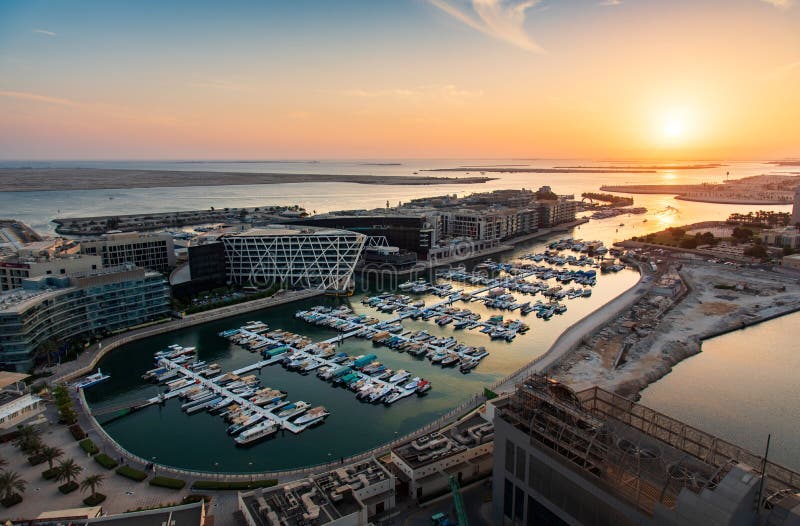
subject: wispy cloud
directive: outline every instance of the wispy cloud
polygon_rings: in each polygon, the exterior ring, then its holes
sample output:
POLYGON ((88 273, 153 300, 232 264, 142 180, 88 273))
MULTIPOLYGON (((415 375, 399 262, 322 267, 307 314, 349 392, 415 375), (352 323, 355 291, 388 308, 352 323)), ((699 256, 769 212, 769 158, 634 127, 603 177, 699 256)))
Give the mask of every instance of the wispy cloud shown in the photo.
POLYGON ((483 90, 469 90, 461 88, 451 84, 445 85, 431 85, 406 88, 396 88, 369 90, 360 88, 343 90, 340 93, 345 96, 370 99, 373 98, 393 98, 411 101, 428 101, 433 100, 441 102, 456 103, 461 103, 468 99, 483 96, 483 90))
POLYGON ((192 87, 197 87, 217 89, 233 91, 248 91, 252 89, 251 86, 241 83, 220 79, 211 79, 209 80, 202 80, 190 82, 187 84, 192 87))
POLYGON ((613 6, 620 5, 622 4, 622 0, 602 0, 599 5, 606 6, 613 6))
POLYGON ((540 3, 541 0, 471 0, 468 6, 459 7, 453 4, 451 0, 427 0, 433 5, 449 15, 472 28, 492 37, 506 42, 528 51, 542 53, 543 49, 526 32, 524 26, 528 9, 540 3))
POLYGON ((778 8, 786 9, 792 6, 795 0, 761 0, 764 2, 772 5, 778 8))
POLYGON ((39 34, 45 35, 50 37, 54 37, 57 36, 57 33, 48 30, 42 29, 34 29, 33 32, 39 34))
POLYGON ((82 103, 68 99, 24 92, 0 90, 0 97, 10 98, 35 102, 72 107, 77 107, 82 105, 82 103))

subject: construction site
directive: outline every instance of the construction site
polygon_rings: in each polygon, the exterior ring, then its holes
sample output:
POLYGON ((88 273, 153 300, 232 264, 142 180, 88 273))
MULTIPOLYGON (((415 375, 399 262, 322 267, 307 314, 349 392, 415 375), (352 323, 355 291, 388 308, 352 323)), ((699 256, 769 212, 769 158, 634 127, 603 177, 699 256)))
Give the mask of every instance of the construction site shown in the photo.
POLYGON ((576 392, 556 380, 542 376, 533 376, 517 386, 515 393, 497 402, 494 419, 497 444, 493 485, 496 525, 525 519, 529 525, 544 517, 576 520, 582 524, 771 524, 796 524, 800 517, 800 475, 727 441, 598 387, 576 392))

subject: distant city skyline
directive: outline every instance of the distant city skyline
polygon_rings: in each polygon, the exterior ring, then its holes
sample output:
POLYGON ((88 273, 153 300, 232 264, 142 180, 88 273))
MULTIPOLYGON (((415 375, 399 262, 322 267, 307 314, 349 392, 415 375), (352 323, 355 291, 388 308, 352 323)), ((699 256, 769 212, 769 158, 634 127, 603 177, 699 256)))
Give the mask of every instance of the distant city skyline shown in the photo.
POLYGON ((800 5, 790 0, 422 0, 313 2, 197 1, 114 3, 96 1, 8 0, 0 4, 0 160, 111 159, 348 159, 429 158, 770 159, 800 157, 800 5))

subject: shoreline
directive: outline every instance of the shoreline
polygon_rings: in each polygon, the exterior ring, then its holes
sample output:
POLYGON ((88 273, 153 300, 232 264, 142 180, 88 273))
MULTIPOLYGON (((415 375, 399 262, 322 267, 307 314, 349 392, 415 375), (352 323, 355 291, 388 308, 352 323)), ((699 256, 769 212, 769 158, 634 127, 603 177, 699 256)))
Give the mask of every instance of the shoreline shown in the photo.
POLYGON ((554 375, 575 389, 597 385, 637 401, 642 391, 671 372, 674 366, 689 357, 701 353, 703 341, 800 311, 800 285, 787 281, 785 275, 775 272, 758 272, 701 261, 679 256, 666 262, 641 296, 625 315, 617 315, 573 346, 553 368, 554 375), (669 296, 658 283, 660 277, 681 278, 681 288, 669 296))
POLYGON ((0 192, 66 191, 75 190, 110 190, 144 188, 164 188, 210 186, 227 186, 314 183, 345 183, 399 186, 415 186, 447 184, 482 184, 497 178, 481 176, 468 177, 402 176, 336 174, 220 172, 200 171, 112 169, 84 168, 54 168, 32 169, 0 168, 0 192))

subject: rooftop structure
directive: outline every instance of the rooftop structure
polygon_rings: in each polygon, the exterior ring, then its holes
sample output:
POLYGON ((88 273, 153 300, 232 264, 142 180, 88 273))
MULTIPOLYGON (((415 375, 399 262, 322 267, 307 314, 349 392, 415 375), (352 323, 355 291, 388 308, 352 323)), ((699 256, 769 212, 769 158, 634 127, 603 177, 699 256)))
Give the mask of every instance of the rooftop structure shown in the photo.
POLYGON ((393 449, 391 454, 392 462, 398 477, 408 490, 408 494, 419 501, 449 491, 449 477, 453 476, 461 483, 473 480, 491 471, 494 432, 493 425, 478 413, 473 416, 444 429, 425 435, 393 449))
POLYGON ((30 392, 24 381, 29 375, 21 373, 16 373, 5 371, 0 371, 0 430, 5 430, 13 428, 45 410, 45 404, 43 400, 30 392))
POLYGON ((800 226, 800 185, 795 190, 793 202, 792 215, 790 224, 800 226))
POLYGON ((103 264, 100 257, 79 254, 79 245, 74 241, 58 239, 32 241, 22 244, 15 244, 13 250, 6 250, 4 254, 0 254, 0 291, 16 289, 22 287, 22 279, 40 276, 69 276, 74 274, 95 271, 102 268, 103 264))
POLYGON ((509 524, 515 520, 535 521, 544 517, 557 518, 553 523, 582 524, 657 525, 756 524, 759 517, 774 520, 768 524, 795 524, 800 518, 793 495, 800 493, 800 475, 735 445, 686 424, 597 387, 577 392, 551 379, 535 376, 523 382, 511 396, 497 403, 494 421, 498 448, 495 454, 494 481, 495 524, 509 524), (786 521, 777 517, 795 517, 786 521))
POLYGON ((239 507, 248 523, 258 526, 297 526, 307 524, 321 525, 334 523, 338 525, 366 526, 370 518, 395 506, 394 479, 388 470, 375 460, 371 460, 347 466, 319 475, 291 482, 269 489, 261 489, 239 494, 239 507))
POLYGON ((295 227, 284 225, 252 229, 224 234, 219 238, 224 245, 226 265, 226 274, 228 281, 240 285, 267 287, 276 284, 286 287, 318 288, 331 291, 345 291, 350 288, 352 275, 366 241, 366 235, 338 229, 310 227, 295 227))
POLYGON ((80 250, 82 254, 99 255, 102 259, 102 264, 107 267, 113 267, 128 263, 144 268, 164 272, 175 266, 176 259, 172 234, 165 233, 144 233, 131 232, 110 234, 94 239, 80 240, 80 250))

